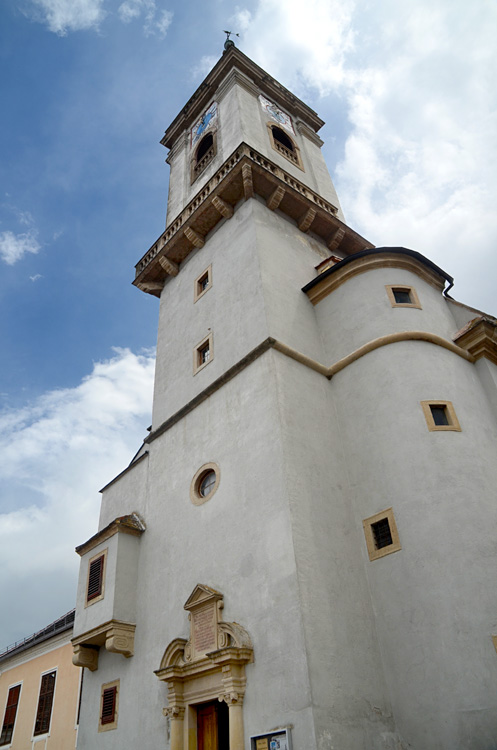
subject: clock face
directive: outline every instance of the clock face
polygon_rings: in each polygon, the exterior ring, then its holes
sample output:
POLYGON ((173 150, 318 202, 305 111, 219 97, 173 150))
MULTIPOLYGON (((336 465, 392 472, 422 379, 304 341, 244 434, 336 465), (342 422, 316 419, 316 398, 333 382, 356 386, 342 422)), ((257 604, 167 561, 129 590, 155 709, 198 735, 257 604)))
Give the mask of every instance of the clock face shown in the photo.
POLYGON ((290 133, 294 134, 294 130, 291 118, 275 104, 266 99, 260 94, 259 99, 261 106, 268 116, 284 128, 290 133))
POLYGON ((217 118, 217 103, 213 102, 191 129, 191 148, 195 145, 203 135, 214 123, 217 118))

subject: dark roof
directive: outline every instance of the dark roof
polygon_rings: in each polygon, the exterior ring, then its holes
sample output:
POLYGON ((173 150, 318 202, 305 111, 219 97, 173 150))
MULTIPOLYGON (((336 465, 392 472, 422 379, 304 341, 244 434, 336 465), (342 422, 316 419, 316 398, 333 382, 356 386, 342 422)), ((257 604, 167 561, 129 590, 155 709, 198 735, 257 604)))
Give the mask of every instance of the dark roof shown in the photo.
POLYGON ((43 642, 65 631, 72 630, 75 616, 75 608, 66 614, 39 631, 20 641, 10 645, 0 654, 0 663, 15 654, 23 652, 33 646, 43 642))
POLYGON ((378 247, 371 249, 367 249, 348 256, 344 259, 313 279, 301 289, 305 293, 324 279, 334 273, 341 268, 357 259, 371 255, 384 253, 404 255, 407 255, 417 260, 445 279, 449 282, 449 288, 453 285, 454 281, 452 277, 423 255, 415 251, 401 247, 378 247))

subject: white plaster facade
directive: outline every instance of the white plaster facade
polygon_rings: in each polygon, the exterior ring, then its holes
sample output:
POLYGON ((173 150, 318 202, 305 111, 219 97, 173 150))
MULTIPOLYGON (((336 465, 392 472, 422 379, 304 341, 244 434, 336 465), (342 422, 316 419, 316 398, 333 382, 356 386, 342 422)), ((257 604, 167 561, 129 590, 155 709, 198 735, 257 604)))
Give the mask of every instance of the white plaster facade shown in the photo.
POLYGON ((152 431, 135 461, 103 490, 99 534, 84 547, 74 637, 84 650, 86 633, 109 621, 136 626, 132 656, 87 639, 88 646, 99 647, 98 666, 85 674, 78 746, 81 750, 142 748, 197 750, 195 704, 178 700, 166 719, 167 691, 161 671, 165 649, 177 638, 189 639, 190 626, 183 606, 199 582, 224 595, 223 621, 239 623, 250 636, 254 659, 245 664, 246 687, 234 702, 243 705, 242 740, 230 738, 230 750, 251 750, 250 737, 283 727, 290 728, 294 750, 491 750, 497 736, 497 656, 491 637, 497 633, 497 579, 495 572, 497 522, 495 442, 497 430, 497 357, 495 341, 487 332, 484 356, 456 332, 483 314, 452 301, 441 292, 452 279, 425 258, 402 248, 376 248, 341 229, 343 218, 312 127, 319 129, 319 118, 236 50, 227 52, 166 133, 171 169, 167 231, 194 197, 219 177, 226 214, 212 225, 206 193, 192 210, 192 217, 205 207, 207 232, 199 240, 199 218, 188 253, 171 234, 137 270, 137 286, 148 273, 147 290, 161 288, 152 431), (260 92, 294 119, 305 172, 274 151, 258 100, 260 92), (189 131, 212 101, 218 101, 217 154, 191 186, 189 131), (243 197, 236 194, 237 167, 224 178, 223 165, 243 142, 286 174, 274 171, 274 186, 283 185, 281 203, 276 207, 254 165, 243 173, 243 197), (363 533, 363 520, 392 507, 400 538, 401 550, 371 562, 363 533), (319 223, 331 220, 318 212, 305 231, 299 227, 293 177, 338 208, 328 242, 319 223), (85 602, 88 558, 109 547, 104 599, 88 607, 85 602), (420 402, 428 400, 452 402, 462 431, 429 431, 420 402), (118 728, 98 734, 100 686, 120 679, 118 728), (214 462, 221 475, 216 492, 202 505, 191 503, 190 484, 199 467, 214 462), (391 306, 387 285, 415 288, 421 308, 391 306), (196 345, 212 333, 215 356, 195 375, 191 365, 196 345), (113 524, 131 513, 144 522, 139 536, 122 535, 113 524), (195 302, 194 283, 210 265, 213 285, 195 302), (332 254, 343 259, 318 276, 315 267, 332 254), (160 282, 148 269, 162 257, 160 282))

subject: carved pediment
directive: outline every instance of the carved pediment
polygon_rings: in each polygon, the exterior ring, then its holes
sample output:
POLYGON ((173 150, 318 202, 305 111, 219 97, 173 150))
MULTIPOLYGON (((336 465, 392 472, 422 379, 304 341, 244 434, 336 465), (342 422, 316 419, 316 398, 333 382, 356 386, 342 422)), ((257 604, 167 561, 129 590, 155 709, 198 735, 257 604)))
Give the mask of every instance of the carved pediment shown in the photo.
POLYGON ((202 584, 197 584, 188 599, 184 606, 184 610, 190 611, 196 607, 209 601, 223 601, 223 595, 218 591, 212 588, 202 584))

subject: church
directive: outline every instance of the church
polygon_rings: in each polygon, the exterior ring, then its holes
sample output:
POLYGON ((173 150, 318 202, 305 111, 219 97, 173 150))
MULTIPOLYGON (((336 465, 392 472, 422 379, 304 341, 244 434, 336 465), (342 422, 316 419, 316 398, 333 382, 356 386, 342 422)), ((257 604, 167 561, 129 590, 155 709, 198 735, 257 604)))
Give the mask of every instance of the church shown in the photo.
POLYGON ((152 427, 132 463, 103 488, 99 532, 76 548, 81 560, 73 638, 73 663, 85 669, 78 737, 79 750, 444 750, 496 748, 497 729, 497 461, 497 320, 451 298, 452 276, 417 251, 400 247, 375 247, 347 224, 321 151, 320 117, 228 41, 223 55, 164 133, 170 176, 166 229, 137 263, 134 285, 160 301, 152 427))

